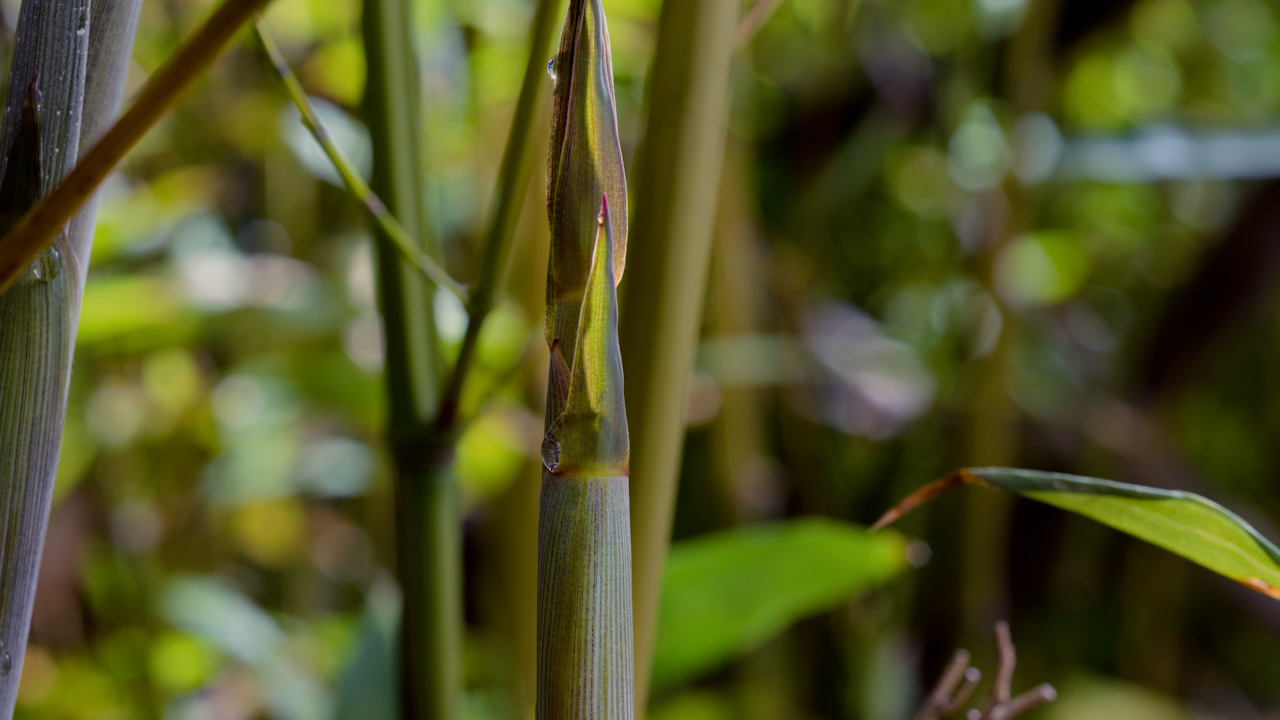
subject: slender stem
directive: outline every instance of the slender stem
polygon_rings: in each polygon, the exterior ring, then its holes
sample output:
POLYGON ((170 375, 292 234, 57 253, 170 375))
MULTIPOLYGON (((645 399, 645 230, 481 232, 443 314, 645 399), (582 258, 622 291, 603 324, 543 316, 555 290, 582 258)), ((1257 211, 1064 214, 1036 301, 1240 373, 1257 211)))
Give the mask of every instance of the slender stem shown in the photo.
POLYGON ((349 192, 357 198, 404 259, 423 273, 429 280, 453 294, 465 304, 470 300, 469 293, 463 285, 451 277, 444 268, 424 252, 419 245, 362 178, 359 172, 346 157, 327 131, 299 81, 263 23, 259 18, 255 23, 256 33, 276 72, 282 81, 304 124, 332 162, 349 192))
POLYGON ((468 309, 468 324, 453 371, 446 385, 436 426, 443 428, 451 427, 455 421, 465 379, 472 365, 483 322, 494 306, 496 295, 505 271, 521 207, 526 197, 533 164, 532 137, 539 124, 535 119, 547 73, 545 69, 561 0, 538 0, 532 27, 529 59, 504 153, 485 235, 485 249, 480 273, 468 309))
POLYGON ((635 206, 620 332, 632 442, 631 498, 633 534, 637 712, 643 718, 663 566, 670 535, 680 457, 685 431, 683 419, 687 381, 692 368, 701 319, 728 121, 728 94, 739 0, 685 0, 663 3, 653 69, 648 127, 635 172, 635 206))
MULTIPOLYGON (((460 717, 462 600, 460 509, 454 479, 450 474, 452 437, 432 432, 432 422, 439 408, 442 365, 432 306, 433 295, 418 269, 403 261, 392 238, 378 227, 378 285, 386 339, 386 383, 389 413, 387 435, 395 460, 397 570, 404 597, 399 646, 401 717, 413 720, 455 720, 460 717)), ((422 158, 421 96, 413 41, 411 0, 366 0, 363 4, 363 32, 368 71, 365 108, 375 156, 371 186, 426 253, 439 263, 440 253, 426 213, 422 158)))
POLYGON ((167 111, 191 82, 205 71, 219 55, 241 26, 252 18, 270 0, 225 0, 149 81, 129 108, 95 146, 81 158, 71 173, 0 242, 0 292, 7 290, 23 270, 45 249, 123 157, 167 111))

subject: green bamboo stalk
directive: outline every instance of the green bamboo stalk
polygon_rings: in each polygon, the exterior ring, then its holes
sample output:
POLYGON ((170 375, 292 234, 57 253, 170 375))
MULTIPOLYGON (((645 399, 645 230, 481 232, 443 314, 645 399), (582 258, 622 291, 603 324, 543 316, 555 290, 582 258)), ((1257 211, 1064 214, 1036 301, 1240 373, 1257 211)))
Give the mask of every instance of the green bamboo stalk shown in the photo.
POLYGON ((633 445, 631 496, 635 561, 634 584, 638 717, 643 717, 663 564, 670 535, 680 454, 683 446, 685 396, 701 320, 728 118, 728 91, 739 4, 738 0, 687 0, 663 3, 652 76, 647 133, 637 159, 634 238, 630 280, 624 295, 621 347, 628 373, 627 404, 632 413, 633 445))
POLYGON ((304 124, 331 161, 347 189, 362 205, 405 261, 420 271, 428 280, 451 293, 465 304, 470 300, 468 291, 462 284, 452 278, 444 268, 422 250, 416 241, 372 190, 354 166, 332 139, 309 100, 301 84, 260 19, 255 22, 256 34, 275 71, 282 81, 304 124))
MULTIPOLYGON (((434 326, 432 294, 416 270, 399 257, 389 236, 377 232, 379 293, 386 337, 386 382, 389 404, 387 436, 395 458, 397 570, 404 598, 399 647, 401 716, 415 720, 453 720, 458 717, 461 686, 461 527, 458 491, 450 472, 452 444, 429 431, 439 408, 442 362, 434 326)), ((365 106, 374 150, 374 171, 371 186, 427 255, 439 262, 440 252, 424 208, 425 186, 421 171, 421 109, 411 7, 409 0, 368 0, 363 7, 363 33, 368 72, 365 106)))
POLYGON ((536 716, 541 720, 634 720, 634 657, 631 603, 630 527, 628 503, 629 442, 617 324, 617 286, 626 259, 626 188, 617 124, 608 31, 601 0, 570 0, 553 65, 553 106, 547 196, 551 235, 547 291, 547 339, 551 352, 547 400, 538 537, 537 633, 538 654, 536 716))
MULTIPOLYGON (((81 156, 71 172, 56 176, 60 182, 7 233, 0 244, 0 294, 8 289, 35 259, 52 244, 61 230, 93 195, 100 184, 124 156, 167 111, 186 88, 215 60, 240 27, 270 0, 226 0, 152 77, 128 109, 88 152, 81 156)), ((56 86, 61 92, 73 78, 66 72, 48 77, 60 79, 56 86)), ((74 36, 87 47, 90 24, 86 21, 83 35, 74 36)), ((60 11, 84 5, 83 0, 62 4, 60 11)), ((102 11, 109 11, 116 3, 102 2, 102 11)))
MULTIPOLYGON (((549 418, 543 449, 544 470, 540 502, 538 553, 538 691, 536 716, 541 720, 630 720, 634 717, 633 648, 631 600, 630 532, 628 500, 628 432, 622 385, 622 366, 617 340, 617 303, 612 232, 606 199, 602 207, 590 271, 582 302, 571 366, 567 366, 558 342, 553 341, 548 404, 560 410, 549 418)), ((559 259, 553 247, 552 261, 559 259)))
MULTIPOLYGON (((0 464, 0 717, 13 716, 51 500, 66 404, 75 329, 97 207, 92 202, 57 237, 57 243, 24 266, 9 291, 0 295, 0 464)), ((136 0, 78 1, 26 0, 21 9, 0 138, 6 157, 4 176, 0 181, 0 228, 9 229, 72 168, 80 148, 95 140, 118 110, 139 4, 136 0)))

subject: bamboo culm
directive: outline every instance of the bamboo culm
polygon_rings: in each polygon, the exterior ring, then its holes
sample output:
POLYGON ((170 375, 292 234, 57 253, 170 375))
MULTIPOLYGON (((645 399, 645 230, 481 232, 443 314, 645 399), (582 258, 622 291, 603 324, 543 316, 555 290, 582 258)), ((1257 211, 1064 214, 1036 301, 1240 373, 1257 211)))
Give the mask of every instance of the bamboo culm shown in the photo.
MULTIPOLYGON (((55 477, 68 391, 76 325, 96 215, 93 198, 16 277, 8 291, 0 294, 0 718, 13 716, 55 477)), ((6 232, 68 173, 82 150, 94 144, 115 117, 121 100, 141 0, 25 0, 20 12, 0 146, 5 152, 5 175, 0 181, 0 232, 6 232)))
POLYGON ((551 238, 547 288, 546 329, 550 355, 539 521, 537 611, 537 720, 635 720, 629 491, 630 448, 618 330, 617 288, 625 263, 627 225, 625 176, 617 127, 608 32, 601 0, 570 0, 557 55, 552 63, 553 105, 547 196, 551 238))

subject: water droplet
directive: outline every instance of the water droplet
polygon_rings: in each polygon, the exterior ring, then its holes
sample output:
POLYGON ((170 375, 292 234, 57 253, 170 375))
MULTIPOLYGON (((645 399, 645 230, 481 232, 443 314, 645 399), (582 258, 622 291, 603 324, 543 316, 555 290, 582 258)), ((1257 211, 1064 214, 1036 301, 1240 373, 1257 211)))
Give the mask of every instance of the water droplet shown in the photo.
POLYGON ((547 435, 544 439, 541 449, 542 462, 548 472, 555 473, 559 467, 560 463, 561 445, 551 435, 547 435))
POLYGON ((77 37, 83 37, 86 33, 87 29, 82 26, 76 30, 77 37))
POLYGON ((61 271, 62 263, 62 256, 57 247, 52 246, 32 262, 31 270, 35 279, 42 282, 49 282, 58 277, 61 271))
POLYGON ((547 72, 553 83, 557 80, 557 60, 558 56, 553 56, 549 61, 547 67, 547 72))
POLYGON ((0 676, 6 676, 12 671, 13 661, 11 656, 5 647, 4 643, 0 641, 0 676))

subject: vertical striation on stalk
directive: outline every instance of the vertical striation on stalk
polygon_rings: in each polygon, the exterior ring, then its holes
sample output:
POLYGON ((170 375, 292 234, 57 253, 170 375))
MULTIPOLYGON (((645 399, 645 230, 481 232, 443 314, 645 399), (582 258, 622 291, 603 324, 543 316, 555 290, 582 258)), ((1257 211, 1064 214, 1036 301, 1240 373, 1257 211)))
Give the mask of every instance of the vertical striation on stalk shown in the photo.
POLYGON ((608 33, 600 0, 570 0, 559 50, 550 67, 554 79, 552 133, 548 165, 548 211, 552 235, 547 288, 547 340, 551 350, 538 539, 538 719, 631 720, 634 716, 634 656, 631 604, 630 524, 628 495, 629 443, 617 325, 617 285, 624 267, 626 244, 626 186, 617 127, 608 33))
MULTIPOLYGON (((56 471, 73 351, 75 329, 97 207, 91 203, 27 266, 6 293, 0 291, 0 718, 13 716, 56 471)), ((6 233, 66 175, 82 153, 115 118, 120 102, 140 2, 136 0, 26 0, 21 7, 0 137, 5 166, 0 181, 0 235, 6 233)))

